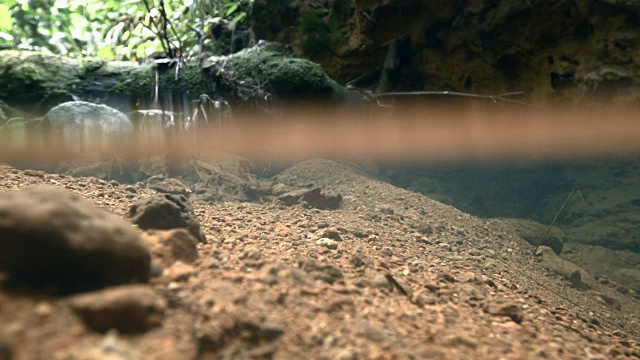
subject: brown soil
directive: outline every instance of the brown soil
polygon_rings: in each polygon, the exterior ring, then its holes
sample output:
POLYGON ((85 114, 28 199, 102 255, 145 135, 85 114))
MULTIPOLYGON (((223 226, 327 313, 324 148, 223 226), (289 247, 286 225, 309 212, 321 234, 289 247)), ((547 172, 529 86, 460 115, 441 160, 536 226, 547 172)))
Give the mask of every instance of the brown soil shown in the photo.
MULTIPOLYGON (((0 359, 4 347, 14 350, 14 359, 302 359, 311 358, 334 359, 599 359, 640 357, 640 302, 607 286, 582 292, 568 287, 565 280, 541 268, 531 246, 498 221, 483 221, 421 195, 375 180, 346 164, 319 160, 300 163, 278 176, 294 187, 312 183, 326 191, 339 192, 345 200, 341 210, 317 210, 283 205, 230 202, 194 206, 209 243, 199 245, 199 260, 178 275, 169 271, 151 280, 151 287, 169 303, 161 325, 145 332, 130 334, 90 332, 70 309, 66 298, 20 289, 0 288, 0 359), (318 238, 340 236, 335 251, 317 244, 318 238), (601 299, 616 298, 619 308, 601 299)), ((126 191, 123 185, 91 178, 77 178, 0 166, 0 191, 10 191, 37 184, 47 184, 77 192, 91 202, 123 215, 134 200, 154 194, 153 190, 126 191)))

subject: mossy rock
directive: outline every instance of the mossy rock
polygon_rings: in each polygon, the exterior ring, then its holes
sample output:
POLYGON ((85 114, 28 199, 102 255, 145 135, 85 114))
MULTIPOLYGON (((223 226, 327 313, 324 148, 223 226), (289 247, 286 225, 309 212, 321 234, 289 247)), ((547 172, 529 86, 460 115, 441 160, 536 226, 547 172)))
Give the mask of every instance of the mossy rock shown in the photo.
POLYGON ((280 100, 313 100, 342 99, 346 98, 348 91, 338 83, 331 79, 319 65, 310 61, 294 57, 286 52, 270 50, 268 47, 257 45, 226 57, 212 57, 203 61, 203 67, 211 70, 211 74, 218 79, 231 79, 234 84, 251 84, 264 87, 280 100))

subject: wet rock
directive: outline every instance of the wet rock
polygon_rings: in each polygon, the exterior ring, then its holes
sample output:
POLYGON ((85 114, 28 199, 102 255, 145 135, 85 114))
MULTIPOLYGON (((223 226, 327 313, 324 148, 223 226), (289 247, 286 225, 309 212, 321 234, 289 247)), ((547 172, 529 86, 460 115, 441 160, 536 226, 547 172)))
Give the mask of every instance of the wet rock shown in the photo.
POLYGON ((188 196, 192 191, 179 180, 174 178, 166 178, 161 174, 150 177, 147 181, 146 187, 157 191, 164 194, 170 194, 188 196))
POLYGON ((65 131, 69 128, 88 130, 98 130, 108 132, 133 132, 133 125, 127 116, 121 112, 105 105, 92 103, 81 101, 72 101, 60 104, 50 110, 46 116, 52 127, 62 127, 65 131))
POLYGON ((340 194, 334 195, 328 195, 322 194, 320 188, 316 188, 311 190, 304 189, 302 190, 298 190, 286 193, 278 197, 277 200, 286 206, 292 206, 300 204, 306 207, 315 208, 323 210, 331 210, 340 208, 342 201, 342 197, 340 194))
POLYGON ((162 194, 136 201, 129 210, 128 216, 134 224, 145 230, 150 229, 165 229, 186 228, 200 243, 206 243, 206 238, 200 227, 192 206, 183 195, 162 194))
POLYGON ((190 232, 182 228, 167 230, 148 230, 143 234, 143 238, 148 245, 151 251, 153 264, 166 267, 171 266, 174 262, 179 261, 189 264, 193 263, 198 258, 197 241, 190 232))
POLYGON ((502 219, 502 221, 512 226, 516 233, 532 245, 536 246, 540 245, 550 247, 558 256, 562 251, 564 242, 567 238, 566 234, 560 229, 553 226, 547 234, 548 226, 534 221, 522 219, 502 219), (542 237, 546 234, 546 237, 542 237))
POLYGON ((488 313, 495 316, 505 316, 511 318, 516 324, 521 324, 524 319, 524 311, 520 305, 512 302, 496 302, 488 305, 488 313))
POLYGON ((75 296, 69 299, 69 305, 82 319, 89 328, 96 331, 106 331, 110 329, 116 329, 121 332, 139 332, 160 325, 167 305, 165 299, 155 293, 150 287, 142 285, 127 285, 84 294, 75 296))
POLYGON ((595 292, 593 294, 595 295, 597 300, 604 304, 617 310, 621 310, 622 308, 620 301, 616 298, 607 294, 603 293, 595 292))
POLYGON ((316 260, 312 259, 308 259, 306 260, 301 260, 299 263, 299 267, 313 277, 314 279, 322 281, 331 284, 333 284, 336 280, 344 278, 342 272, 337 266, 330 264, 324 264, 316 260))
POLYGON ((55 285, 64 292, 99 289, 105 286, 133 282, 145 282, 149 279, 150 263, 149 250, 137 231, 127 222, 117 216, 95 207, 77 195, 67 191, 45 187, 36 187, 20 191, 0 193, 0 269, 9 273, 12 281, 40 286, 51 284, 55 285))
MULTIPOLYGON (((540 260, 540 265, 559 275, 561 275, 566 279, 570 280, 571 277, 576 271, 580 273, 580 290, 584 290, 597 287, 597 283, 595 279, 588 274, 585 270, 565 259, 560 258, 551 248, 545 246, 541 246, 537 249, 536 254, 540 260)), ((573 275, 576 282, 577 280, 577 276, 573 275)))
POLYGON ((133 133, 133 125, 127 116, 121 112, 105 105, 81 101, 73 101, 60 104, 53 108, 45 115, 51 129, 61 137, 61 143, 74 153, 82 153, 89 149, 104 150, 109 150, 109 146, 113 146, 115 142, 122 139, 122 134, 133 133), (110 140, 108 142, 102 141, 106 139, 110 140))
POLYGON ((568 279, 572 288, 579 289, 583 287, 582 280, 582 276, 579 270, 575 270, 569 275, 569 279, 568 279))
POLYGON ((279 196, 292 191, 291 187, 281 183, 276 183, 271 186, 271 193, 276 196, 279 196))
POLYGON ((623 268, 616 271, 612 276, 615 281, 629 288, 634 291, 638 294, 640 294, 640 269, 623 268))

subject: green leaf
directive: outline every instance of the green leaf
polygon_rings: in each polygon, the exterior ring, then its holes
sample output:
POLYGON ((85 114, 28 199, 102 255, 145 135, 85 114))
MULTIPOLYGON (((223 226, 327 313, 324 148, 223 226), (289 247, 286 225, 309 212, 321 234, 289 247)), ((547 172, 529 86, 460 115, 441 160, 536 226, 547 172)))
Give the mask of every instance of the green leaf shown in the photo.
POLYGON ((328 28, 330 33, 337 36, 341 36, 340 28, 338 24, 335 20, 331 19, 327 22, 327 28, 328 28))
POLYGON ((240 22, 244 21, 247 15, 245 12, 242 12, 237 15, 234 18, 229 24, 228 27, 231 29, 235 28, 236 24, 240 22))
POLYGON ((0 5, 0 30, 10 31, 13 25, 12 19, 10 13, 9 15, 9 10, 8 6, 4 5, 0 5))
POLYGON ((229 15, 233 14, 238 8, 239 4, 237 3, 233 3, 227 11, 226 10, 225 17, 231 16, 229 15))

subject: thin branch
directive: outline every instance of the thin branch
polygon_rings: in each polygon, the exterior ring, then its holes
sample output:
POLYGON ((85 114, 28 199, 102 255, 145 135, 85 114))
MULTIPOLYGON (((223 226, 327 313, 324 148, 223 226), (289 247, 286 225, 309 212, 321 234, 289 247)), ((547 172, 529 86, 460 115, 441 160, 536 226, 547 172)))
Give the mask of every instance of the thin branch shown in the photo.
POLYGON ((499 101, 517 104, 541 110, 546 110, 546 109, 524 102, 507 98, 508 97, 522 95, 523 91, 510 92, 498 94, 483 95, 479 94, 466 93, 451 91, 419 91, 415 92, 390 92, 372 95, 373 99, 379 100, 380 98, 389 97, 416 96, 446 96, 481 99, 488 100, 498 103, 499 101))
MULTIPOLYGON (((143 21, 142 23, 143 27, 147 28, 149 30, 156 36, 160 39, 160 42, 164 52, 169 55, 170 51, 170 44, 169 44, 167 39, 161 34, 161 30, 157 28, 156 23, 151 19, 150 19, 152 23, 156 26, 155 28, 148 25, 143 21), (166 45, 165 41, 167 41, 166 45)), ((143 4, 144 4, 148 14, 152 13, 151 12, 151 8, 149 4, 148 0, 143 0, 143 4)))

